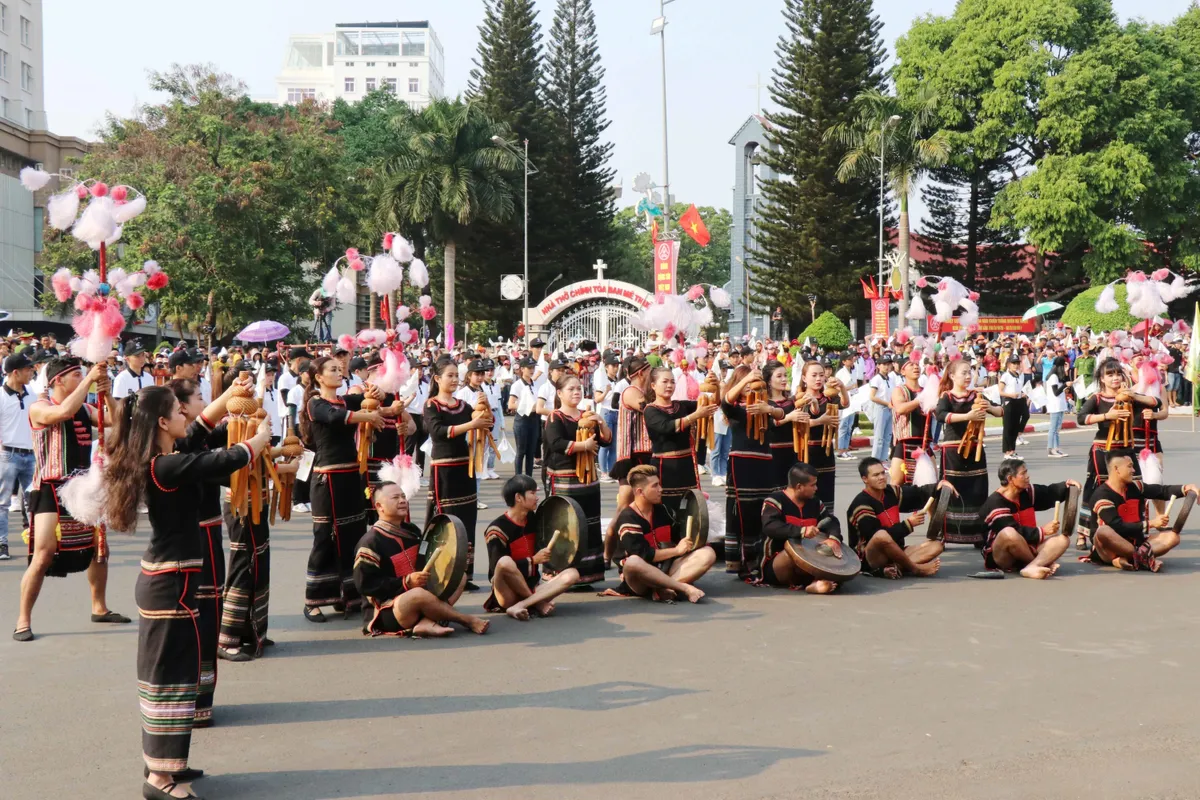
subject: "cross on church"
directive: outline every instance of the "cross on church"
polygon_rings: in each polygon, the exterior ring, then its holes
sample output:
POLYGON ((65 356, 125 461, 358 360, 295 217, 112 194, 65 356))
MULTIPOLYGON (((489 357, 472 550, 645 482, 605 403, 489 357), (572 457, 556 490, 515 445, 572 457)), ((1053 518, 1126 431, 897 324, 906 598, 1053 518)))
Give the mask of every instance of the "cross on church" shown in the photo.
POLYGON ((753 113, 758 114, 762 112, 761 91, 764 88, 769 88, 769 84, 763 84, 761 81, 761 73, 756 73, 756 83, 748 87, 756 89, 756 106, 753 113))
POLYGON ((594 266, 597 273, 597 280, 603 280, 604 278, 603 274, 605 269, 607 269, 607 264, 601 259, 599 259, 594 266))

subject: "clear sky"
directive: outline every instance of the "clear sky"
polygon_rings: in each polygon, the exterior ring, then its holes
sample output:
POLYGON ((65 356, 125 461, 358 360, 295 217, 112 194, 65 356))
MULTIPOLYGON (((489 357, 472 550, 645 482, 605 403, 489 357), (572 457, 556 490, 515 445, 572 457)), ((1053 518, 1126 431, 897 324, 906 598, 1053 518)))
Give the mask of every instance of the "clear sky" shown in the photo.
MULTIPOLYGON (((88 0, 44 0, 46 101, 49 126, 53 132, 91 138, 106 111, 125 116, 138 104, 155 99, 146 87, 146 70, 161 70, 173 63, 210 62, 245 81, 254 97, 274 96, 274 78, 282 62, 289 34, 325 32, 338 22, 429 19, 445 50, 447 92, 454 94, 464 90, 476 50, 483 3, 476 0, 207 0, 201 4, 158 0, 118 0, 103 4, 88 0)), ((670 163, 673 193, 678 200, 729 207, 735 157, 727 141, 757 105, 759 78, 767 84, 775 62, 774 48, 782 29, 782 0, 676 0, 666 6, 670 163)), ((623 204, 630 204, 632 178, 643 170, 662 183, 661 81, 659 39, 649 34, 651 20, 658 16, 659 0, 594 0, 603 63, 607 71, 609 137, 615 145, 612 163, 625 189, 623 204)), ((955 0, 885 0, 876 3, 889 49, 918 15, 951 13, 955 0)), ((1186 9, 1186 0, 1113 0, 1122 20, 1136 15, 1152 21, 1166 22, 1186 9)), ((551 26, 555 0, 537 0, 544 33, 551 26)))

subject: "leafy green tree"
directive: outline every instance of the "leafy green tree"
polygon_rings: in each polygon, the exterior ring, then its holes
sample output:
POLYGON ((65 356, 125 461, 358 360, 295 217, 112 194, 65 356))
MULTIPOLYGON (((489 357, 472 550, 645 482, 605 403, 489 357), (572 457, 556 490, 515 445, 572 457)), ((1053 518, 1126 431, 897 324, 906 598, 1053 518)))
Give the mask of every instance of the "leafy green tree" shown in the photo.
POLYGON ((1117 311, 1105 314, 1096 311, 1095 304, 1104 288, 1103 286, 1094 286, 1077 295, 1064 309, 1061 320, 1064 325, 1075 327, 1087 326, 1096 331, 1128 330, 1141 321, 1129 313, 1125 286, 1122 282, 1115 287, 1116 300, 1119 306, 1117 311))
POLYGON ((854 111, 846 101, 870 89, 882 89, 884 51, 880 37, 881 23, 873 13, 871 0, 784 0, 785 31, 775 48, 779 61, 771 85, 771 97, 780 110, 767 114, 769 146, 760 151, 761 160, 780 176, 764 182, 762 192, 764 201, 754 262, 747 262, 753 278, 752 302, 757 309, 780 307, 795 329, 809 311, 808 294, 816 294, 824 305, 844 317, 865 309, 857 277, 873 271, 876 261, 878 196, 877 181, 859 177, 843 183, 836 176, 847 147, 823 136, 827 129, 852 120, 854 111))
POLYGON ((939 131, 930 133, 938 102, 937 95, 927 86, 902 99, 876 89, 868 90, 855 98, 853 105, 855 114, 852 120, 834 125, 825 132, 825 138, 836 140, 847 148, 837 173, 839 180, 847 181, 877 174, 878 154, 883 153, 886 175, 899 204, 898 244, 901 257, 899 263, 901 293, 898 318, 905 319, 910 289, 908 274, 910 253, 909 198, 915 186, 930 169, 944 165, 949 157, 949 145, 946 135, 939 131))
POLYGON ((443 245, 443 293, 441 315, 447 329, 453 330, 455 323, 456 261, 458 244, 475 223, 483 221, 499 225, 510 219, 516 208, 508 177, 517 166, 516 157, 492 144, 492 136, 504 136, 508 130, 492 121, 475 102, 459 100, 435 100, 417 115, 400 115, 396 119, 404 134, 399 151, 390 159, 378 199, 378 218, 384 227, 396 229, 419 223, 427 229, 431 239, 443 245))
POLYGON ((830 311, 825 311, 820 315, 797 337, 797 341, 802 342, 809 338, 813 339, 823 350, 844 350, 853 339, 850 330, 838 316, 830 311))
MULTIPOLYGON (((148 196, 148 210, 125 228, 123 240, 128 268, 154 258, 172 276, 160 299, 160 312, 170 326, 196 335, 208 328, 215 337, 228 336, 253 320, 271 318, 291 325, 311 319, 305 303, 317 276, 302 266, 306 259, 328 264, 345 246, 353 221, 342 199, 341 144, 331 120, 313 103, 282 107, 249 101, 242 85, 208 65, 174 66, 164 73, 150 73, 150 90, 166 94, 165 102, 142 106, 132 118, 108 117, 97 144, 78 167, 79 175, 137 187, 148 196)), ((95 254, 67 233, 47 232, 43 262, 49 271, 67 265, 77 270, 94 266, 95 254)))
MULTIPOLYGON (((677 285, 680 291, 697 284, 725 285, 730 278, 730 235, 732 216, 728 210, 704 206, 697 209, 711 237, 707 247, 702 247, 687 235, 682 236, 677 272, 677 285)), ((646 226, 645 215, 635 213, 633 206, 618 211, 614 223, 613 240, 617 245, 604 257, 611 269, 606 276, 647 287, 652 286, 653 253, 650 227, 646 226)), ((689 208, 690 204, 677 202, 672 206, 672 219, 678 219, 689 208)))

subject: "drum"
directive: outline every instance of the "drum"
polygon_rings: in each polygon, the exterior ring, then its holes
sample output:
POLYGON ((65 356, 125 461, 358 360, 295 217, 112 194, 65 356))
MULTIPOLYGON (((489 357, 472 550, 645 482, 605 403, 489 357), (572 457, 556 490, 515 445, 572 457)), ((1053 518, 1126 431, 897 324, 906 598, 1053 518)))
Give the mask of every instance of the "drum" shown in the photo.
POLYGON ((926 534, 928 539, 933 540, 941 539, 944 534, 944 524, 953 494, 952 490, 947 486, 942 486, 936 496, 936 504, 927 520, 926 534))
POLYGON ((468 554, 468 534, 462 521, 456 516, 440 514, 432 518, 426 528, 418 552, 418 563, 423 571, 429 574, 429 580, 425 588, 440 599, 446 602, 455 593, 465 576, 468 554))
POLYGON ((1079 507, 1082 489, 1078 486, 1069 486, 1068 497, 1065 506, 1063 516, 1061 517, 1059 533, 1069 536, 1074 535, 1077 523, 1079 507))
POLYGON ((1181 499, 1181 507, 1172 529, 1178 534, 1182 533, 1197 498, 1196 494, 1189 492, 1181 499))
POLYGON ((699 549, 707 544, 710 524, 707 504, 703 493, 694 489, 686 492, 681 498, 679 508, 674 517, 673 531, 675 540, 691 539, 694 543, 694 549, 699 549))
POLYGON ((797 567, 816 579, 843 583, 852 579, 861 572, 861 561, 853 549, 843 543, 841 547, 841 557, 836 556, 824 537, 789 539, 784 546, 797 567))
POLYGON ((572 566, 583 537, 587 534, 587 518, 581 507, 574 499, 561 495, 553 495, 545 499, 535 511, 534 525, 538 550, 550 548, 550 559, 546 566, 553 572, 560 572, 572 566))

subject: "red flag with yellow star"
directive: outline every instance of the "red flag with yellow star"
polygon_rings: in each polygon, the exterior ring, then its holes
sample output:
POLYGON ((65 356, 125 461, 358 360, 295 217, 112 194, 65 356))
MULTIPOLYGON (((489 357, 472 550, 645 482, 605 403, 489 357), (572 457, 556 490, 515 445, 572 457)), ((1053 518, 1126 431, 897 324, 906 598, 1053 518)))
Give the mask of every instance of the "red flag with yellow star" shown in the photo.
POLYGON ((701 246, 705 247, 709 244, 711 237, 696 207, 693 203, 686 212, 680 217, 679 224, 686 233, 701 246))

